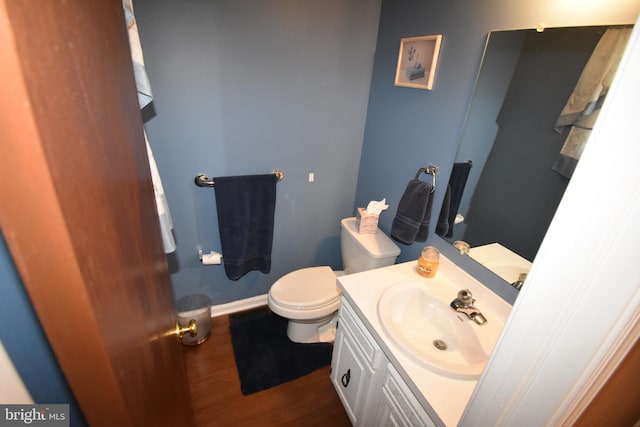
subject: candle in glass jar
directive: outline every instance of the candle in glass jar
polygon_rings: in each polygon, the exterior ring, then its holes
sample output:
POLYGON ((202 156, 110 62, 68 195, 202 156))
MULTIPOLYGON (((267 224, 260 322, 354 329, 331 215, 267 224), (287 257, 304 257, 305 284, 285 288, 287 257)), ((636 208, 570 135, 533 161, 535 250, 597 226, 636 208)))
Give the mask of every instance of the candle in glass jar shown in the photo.
POLYGON ((435 248, 431 246, 428 246, 423 249, 416 268, 417 272, 422 276, 428 278, 432 278, 436 275, 439 265, 439 251, 435 248))

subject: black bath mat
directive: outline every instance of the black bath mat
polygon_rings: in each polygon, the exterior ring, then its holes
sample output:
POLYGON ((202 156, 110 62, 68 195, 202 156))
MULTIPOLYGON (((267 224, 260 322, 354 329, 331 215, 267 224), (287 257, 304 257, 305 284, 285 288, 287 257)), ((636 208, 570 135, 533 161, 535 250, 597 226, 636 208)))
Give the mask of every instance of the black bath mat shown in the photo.
POLYGON ((301 344, 290 341, 286 334, 287 320, 270 312, 266 309, 260 309, 253 312, 230 315, 230 326, 232 343, 236 364, 240 379, 242 393, 248 395, 298 378, 330 364, 333 345, 326 343, 301 344))

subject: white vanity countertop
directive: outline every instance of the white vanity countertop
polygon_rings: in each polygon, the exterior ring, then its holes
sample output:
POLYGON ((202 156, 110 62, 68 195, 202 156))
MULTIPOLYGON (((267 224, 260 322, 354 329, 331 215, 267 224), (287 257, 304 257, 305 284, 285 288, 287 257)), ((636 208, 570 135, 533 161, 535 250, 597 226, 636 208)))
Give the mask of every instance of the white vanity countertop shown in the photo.
POLYGON ((496 295, 441 254, 438 272, 433 279, 426 279, 415 272, 416 261, 411 261, 391 266, 345 276, 338 277, 338 285, 343 295, 356 311, 379 345, 428 413, 437 424, 439 419, 445 426, 453 426, 457 425, 476 385, 478 380, 466 380, 451 378, 434 372, 416 362, 403 352, 385 333, 378 317, 377 306, 381 294, 389 287, 400 282, 415 281, 424 281, 426 287, 435 286, 441 289, 445 286, 451 288, 451 301, 455 298, 459 290, 466 288, 470 289, 476 300, 476 305, 481 311, 486 310, 493 313, 489 321, 498 321, 503 325, 511 309, 510 305, 496 295))

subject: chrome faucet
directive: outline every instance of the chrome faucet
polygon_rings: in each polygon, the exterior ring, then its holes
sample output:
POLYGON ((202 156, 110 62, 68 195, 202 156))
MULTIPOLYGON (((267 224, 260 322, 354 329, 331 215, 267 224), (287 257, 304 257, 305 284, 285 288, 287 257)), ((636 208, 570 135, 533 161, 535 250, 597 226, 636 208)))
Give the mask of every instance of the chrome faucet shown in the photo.
POLYGON ((479 325, 484 325, 488 322, 484 315, 475 307, 473 305, 475 302, 469 289, 465 289, 458 292, 457 298, 452 301, 450 305, 454 311, 464 313, 469 319, 473 321, 479 325))
POLYGON ((522 290, 521 289, 527 276, 527 273, 521 273, 519 276, 518 280, 510 284, 512 286, 518 290, 522 290))

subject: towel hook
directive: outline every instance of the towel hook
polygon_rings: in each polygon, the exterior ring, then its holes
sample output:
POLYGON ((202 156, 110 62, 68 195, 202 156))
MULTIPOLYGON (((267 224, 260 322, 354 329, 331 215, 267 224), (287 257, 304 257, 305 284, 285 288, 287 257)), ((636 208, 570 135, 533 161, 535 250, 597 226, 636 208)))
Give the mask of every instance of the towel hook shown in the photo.
MULTIPOLYGON (((214 187, 215 183, 213 179, 208 178, 205 174, 197 174, 194 180, 196 185, 200 187, 214 187)), ((278 181, 282 181, 284 177, 284 174, 282 170, 277 169, 272 172, 277 177, 278 181)))
POLYGON ((436 176, 439 170, 438 166, 431 165, 427 167, 420 168, 416 174, 415 178, 418 179, 421 174, 424 173, 430 174, 432 177, 432 186, 431 190, 432 194, 435 190, 436 186, 436 176))

